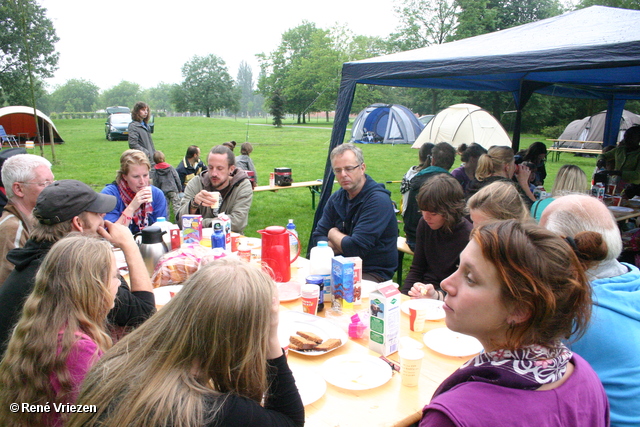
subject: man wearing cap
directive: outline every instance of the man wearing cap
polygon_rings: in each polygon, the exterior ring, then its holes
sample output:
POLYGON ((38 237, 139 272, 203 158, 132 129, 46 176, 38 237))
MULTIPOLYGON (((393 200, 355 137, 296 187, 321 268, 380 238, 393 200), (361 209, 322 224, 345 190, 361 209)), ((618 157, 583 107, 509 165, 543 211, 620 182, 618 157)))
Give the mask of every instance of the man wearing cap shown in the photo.
POLYGON ((122 327, 137 326, 155 312, 155 300, 150 279, 140 253, 131 233, 127 227, 102 220, 104 215, 115 207, 116 201, 115 197, 93 191, 88 185, 76 180, 60 180, 44 189, 38 198, 32 215, 36 218, 31 235, 24 247, 11 250, 7 256, 8 260, 15 264, 15 268, 0 289, 0 358, 4 352, 14 326, 19 319, 25 299, 32 292, 36 273, 42 261, 54 243, 73 232, 104 238, 124 253, 129 268, 131 291, 124 281, 118 290, 114 307, 108 314, 109 323, 122 327))
POLYGON ((31 215, 38 196, 45 187, 53 182, 54 176, 51 170, 51 163, 45 158, 30 154, 17 154, 7 159, 2 168, 2 181, 4 185, 8 201, 0 218, 0 285, 4 282, 14 268, 13 264, 6 259, 7 253, 14 248, 23 247, 29 237, 33 219, 31 215))

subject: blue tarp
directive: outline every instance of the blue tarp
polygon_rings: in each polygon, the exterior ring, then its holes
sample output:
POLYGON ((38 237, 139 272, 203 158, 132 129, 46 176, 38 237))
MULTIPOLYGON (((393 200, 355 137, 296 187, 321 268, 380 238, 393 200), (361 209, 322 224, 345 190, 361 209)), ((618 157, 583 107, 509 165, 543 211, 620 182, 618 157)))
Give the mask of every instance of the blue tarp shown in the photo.
MULTIPOLYGON (((348 118, 357 84, 510 92, 513 96, 517 112, 513 140, 514 149, 519 147, 521 112, 533 93, 574 98, 601 99, 609 101, 604 145, 615 144, 618 127, 610 123, 619 123, 626 99, 640 99, 640 11, 597 6, 592 7, 508 29, 439 45, 343 64, 342 76, 329 152, 344 141, 348 118)), ((332 191, 333 175, 329 158, 327 158, 323 187, 314 222, 315 226, 332 191)))

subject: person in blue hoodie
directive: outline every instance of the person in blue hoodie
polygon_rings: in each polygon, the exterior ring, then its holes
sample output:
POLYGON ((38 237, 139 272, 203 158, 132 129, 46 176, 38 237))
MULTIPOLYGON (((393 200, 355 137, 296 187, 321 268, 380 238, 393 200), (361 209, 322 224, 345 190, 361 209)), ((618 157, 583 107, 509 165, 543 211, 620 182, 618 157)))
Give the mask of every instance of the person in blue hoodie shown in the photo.
POLYGON ((341 188, 330 197, 324 209, 323 214, 312 235, 314 246, 319 241, 327 241, 335 255, 342 255, 346 257, 360 257, 362 261, 362 279, 381 282, 391 279, 397 267, 397 246, 398 228, 394 210, 389 191, 366 174, 366 167, 361 149, 350 143, 337 146, 331 153, 330 158, 335 176, 341 188))
POLYGON ((407 207, 404 216, 404 229, 407 243, 411 250, 415 252, 416 234, 418 223, 422 215, 418 206, 417 197, 423 184, 430 178, 438 174, 444 173, 448 174, 455 160, 456 152, 455 148, 448 143, 441 142, 436 144, 432 150, 432 157, 431 166, 421 170, 411 179, 410 184, 409 196, 407 202, 407 207))
POLYGON ((610 404, 610 426, 615 427, 640 426, 640 338, 640 270, 635 266, 616 261, 622 250, 622 242, 618 226, 605 205, 597 199, 586 195, 568 195, 555 199, 544 211, 540 221, 541 225, 558 234, 571 238, 582 231, 594 231, 602 234, 608 248, 607 256, 603 261, 593 263, 586 272, 591 283, 593 304, 591 320, 583 336, 571 344, 571 350, 583 357, 595 370, 603 385, 610 404))

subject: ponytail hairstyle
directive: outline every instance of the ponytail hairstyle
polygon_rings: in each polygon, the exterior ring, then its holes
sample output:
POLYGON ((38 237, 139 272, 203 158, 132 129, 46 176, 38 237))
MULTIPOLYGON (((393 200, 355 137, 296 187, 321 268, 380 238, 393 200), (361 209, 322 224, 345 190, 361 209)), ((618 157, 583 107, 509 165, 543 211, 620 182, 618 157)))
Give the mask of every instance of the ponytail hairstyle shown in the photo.
POLYGON ((479 158, 475 176, 478 181, 483 181, 488 178, 495 175, 514 160, 514 153, 512 148, 507 146, 492 146, 486 154, 482 154, 479 158))

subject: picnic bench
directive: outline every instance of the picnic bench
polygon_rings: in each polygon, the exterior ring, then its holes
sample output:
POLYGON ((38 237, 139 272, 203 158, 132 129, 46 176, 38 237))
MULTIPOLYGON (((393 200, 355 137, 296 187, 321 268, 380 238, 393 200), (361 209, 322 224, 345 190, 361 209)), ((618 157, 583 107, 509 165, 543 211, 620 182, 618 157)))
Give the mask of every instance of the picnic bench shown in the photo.
POLYGON ((275 192, 281 190, 285 190, 299 188, 308 188, 311 194, 312 202, 312 209, 316 210, 315 209, 315 196, 321 194, 321 190, 323 182, 320 179, 315 181, 294 182, 289 186, 277 186, 273 185, 257 186, 252 190, 255 192, 259 192, 270 191, 275 192))
POLYGON ((559 157, 561 153, 566 152, 577 154, 591 154, 598 155, 602 153, 602 141, 581 141, 577 140, 555 139, 546 139, 549 141, 553 141, 552 147, 548 148, 547 151, 552 153, 555 162, 559 161, 559 157), (596 149, 592 149, 582 148, 586 143, 598 144, 600 148, 596 149), (582 147, 569 147, 564 144, 569 143, 580 143, 582 147))

